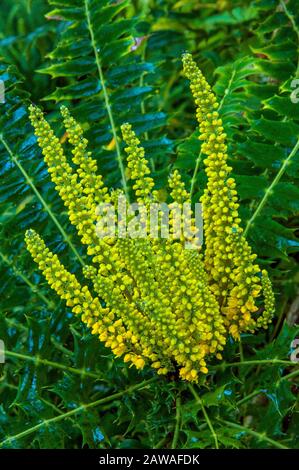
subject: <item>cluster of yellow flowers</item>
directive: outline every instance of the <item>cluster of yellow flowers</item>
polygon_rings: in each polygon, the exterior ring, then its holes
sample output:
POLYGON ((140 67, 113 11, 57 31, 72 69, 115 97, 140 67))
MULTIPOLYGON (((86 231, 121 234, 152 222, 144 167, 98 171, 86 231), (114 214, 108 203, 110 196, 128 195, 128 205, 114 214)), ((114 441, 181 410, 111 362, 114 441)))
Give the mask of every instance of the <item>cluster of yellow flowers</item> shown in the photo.
MULTIPOLYGON (((96 162, 87 150, 87 142, 80 126, 63 106, 61 111, 69 142, 72 146, 72 165, 68 162, 62 145, 37 107, 30 106, 30 118, 52 180, 68 211, 70 221, 76 228, 90 258, 90 264, 83 267, 83 274, 93 286, 92 291, 86 286, 81 286, 74 274, 69 273, 36 232, 29 230, 26 234, 27 247, 50 285, 65 302, 117 356, 141 369, 148 363, 162 375, 179 369, 180 378, 190 381, 197 381, 200 373, 208 373, 207 359, 214 354, 219 360, 229 333, 237 339, 242 331, 252 331, 257 327, 267 327, 274 309, 274 297, 266 271, 261 272, 240 227, 235 179, 230 177, 231 168, 227 164, 227 148, 221 119, 218 114, 216 98, 190 55, 186 54, 183 58, 185 76, 189 77, 197 108, 202 142, 202 150, 207 156, 205 162, 209 181, 202 200, 204 210, 205 250, 185 248, 186 237, 155 238, 148 236, 137 238, 110 236, 98 237, 97 226, 102 216, 97 210, 99 203, 110 203, 117 206, 117 195, 122 194, 121 190, 109 192, 97 170, 96 162), (264 307, 257 302, 263 291, 265 298, 264 307)), ((158 199, 144 150, 129 124, 124 124, 121 129, 126 148, 128 168, 136 200, 146 206, 158 199)), ((170 212, 190 201, 190 196, 179 173, 176 169, 169 177, 170 212)), ((170 232, 174 230, 173 218, 170 216, 170 232)), ((184 217, 193 217, 191 209, 184 217)))
POLYGON ((257 256, 253 254, 250 247, 243 234, 238 211, 239 207, 235 180, 230 175, 232 169, 227 163, 228 157, 226 139, 222 121, 217 110, 219 106, 210 86, 192 59, 191 55, 187 53, 183 57, 184 74, 190 81, 190 85, 197 108, 196 116, 199 124, 200 136, 202 143, 202 151, 207 157, 204 161, 208 178, 208 182, 201 201, 203 205, 205 236, 205 268, 208 275, 210 284, 225 317, 225 323, 233 337, 238 338, 241 331, 254 330, 257 325, 266 327, 271 320, 274 310, 274 299, 266 270, 261 271, 258 265, 254 263, 257 256), (263 315, 258 317, 258 323, 252 315, 259 310, 256 300, 265 286, 265 295, 267 299, 263 315))

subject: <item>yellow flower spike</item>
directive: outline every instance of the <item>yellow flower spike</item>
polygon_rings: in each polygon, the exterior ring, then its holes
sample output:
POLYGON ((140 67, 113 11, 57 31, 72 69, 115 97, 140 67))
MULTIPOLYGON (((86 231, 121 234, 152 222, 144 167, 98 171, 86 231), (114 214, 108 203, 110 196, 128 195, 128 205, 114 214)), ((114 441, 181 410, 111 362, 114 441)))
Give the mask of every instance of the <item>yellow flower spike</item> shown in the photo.
POLYGON ((168 182, 169 187, 171 190, 170 195, 174 203, 170 204, 170 216, 169 218, 170 232, 176 239, 176 229, 177 225, 175 221, 178 216, 178 209, 181 213, 180 218, 180 224, 181 234, 180 236, 181 242, 197 243, 199 247, 198 230, 195 223, 194 215, 191 209, 187 211, 187 204, 191 204, 190 195, 186 189, 184 183, 178 170, 176 168, 169 177, 168 182))
POLYGON ((178 204, 182 204, 185 202, 190 202, 190 195, 185 188, 185 185, 178 170, 176 169, 175 169, 168 179, 168 183, 171 190, 170 195, 174 202, 177 202, 178 204))
POLYGON ((227 318, 226 322, 230 328, 230 332, 237 339, 241 331, 251 330, 255 324, 253 315, 256 310, 255 300, 259 295, 258 284, 262 281, 253 274, 261 270, 254 263, 255 257, 243 234, 238 213, 239 208, 235 180, 229 175, 232 169, 227 163, 227 151, 226 136, 221 119, 217 110, 219 105, 211 88, 189 54, 183 54, 183 61, 184 74, 190 81, 190 86, 197 109, 196 115, 198 120, 202 143, 202 152, 208 156, 204 161, 208 178, 208 183, 202 198, 206 248, 205 255, 205 266, 214 292, 219 302, 222 306, 222 311, 227 318))
POLYGON ((113 327, 114 319, 114 314, 111 321, 107 314, 110 310, 102 307, 98 298, 93 298, 86 286, 82 287, 74 275, 68 272, 60 262, 56 254, 51 253, 40 236, 33 230, 27 230, 25 237, 27 248, 33 258, 38 263, 39 267, 52 289, 63 299, 72 299, 74 305, 72 309, 73 313, 80 314, 82 320, 88 327, 92 328, 94 334, 105 335, 104 341, 109 341, 114 342, 114 349, 118 349, 121 345, 125 353, 124 340, 126 332, 124 326, 118 324, 117 331, 118 337, 109 332, 109 327, 113 327))
POLYGON ((122 136, 127 146, 125 150, 128 156, 127 159, 127 164, 130 171, 130 175, 131 179, 135 180, 135 184, 133 186, 136 196, 138 202, 147 202, 150 198, 151 192, 154 186, 154 181, 150 176, 146 176, 150 174, 149 164, 144 156, 144 149, 140 145, 140 141, 136 136, 130 124, 126 123, 121 126, 122 136))
POLYGON ((41 110, 37 107, 32 105, 29 107, 30 115, 30 119, 33 126, 46 162, 48 166, 51 178, 65 205, 68 209, 69 217, 72 224, 75 225, 84 244, 93 244, 99 239, 96 237, 94 223, 96 219, 95 207, 91 211, 88 202, 88 198, 84 193, 84 189, 80 181, 77 172, 76 174, 68 163, 61 145, 58 138, 54 135, 53 131, 45 119, 41 110))
POLYGON ((73 162, 80 167, 77 171, 80 178, 84 193, 87 194, 91 200, 91 209, 95 211, 94 204, 98 204, 102 202, 109 202, 110 198, 108 193, 108 189, 104 186, 102 176, 97 174, 97 162, 89 156, 90 154, 87 150, 88 140, 83 135, 83 131, 81 127, 71 115, 67 107, 63 106, 61 108, 61 112, 68 139, 74 147, 72 151, 73 155, 73 162))
POLYGON ((262 289, 265 300, 265 307, 264 311, 261 316, 257 318, 256 324, 257 322, 257 327, 262 327, 267 329, 272 320, 273 316, 275 312, 275 299, 270 280, 267 271, 263 269, 262 274, 262 289))

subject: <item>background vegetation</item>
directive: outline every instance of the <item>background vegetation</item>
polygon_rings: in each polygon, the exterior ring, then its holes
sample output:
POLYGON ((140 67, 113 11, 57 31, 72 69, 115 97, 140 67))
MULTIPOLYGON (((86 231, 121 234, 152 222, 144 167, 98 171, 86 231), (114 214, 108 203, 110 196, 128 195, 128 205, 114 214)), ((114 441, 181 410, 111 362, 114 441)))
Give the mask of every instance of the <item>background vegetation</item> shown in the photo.
POLYGON ((292 81, 299 73, 299 12, 297 0, 217 1, 143 0, 116 2, 105 0, 2 0, 1 7, 5 13, 0 20, 0 79, 5 82, 6 102, 0 105, 0 230, 1 234, 0 263, 0 337, 6 345, 6 363, 0 366, 0 447, 19 448, 151 448, 156 447, 171 448, 289 448, 298 447, 298 366, 290 361, 291 342, 299 333, 297 326, 299 305, 298 289, 299 157, 299 105, 291 102, 292 81), (155 179, 162 192, 171 167, 180 168, 196 202, 203 189, 205 181, 192 101, 187 81, 181 77, 181 52, 191 51, 217 93, 231 145, 231 160, 241 199, 244 227, 261 265, 267 267, 275 289, 277 304, 276 316, 270 329, 257 335, 243 335, 240 345, 232 341, 226 347, 224 362, 211 366, 207 379, 197 386, 190 387, 174 378, 160 379, 150 369, 139 373, 113 357, 68 310, 44 281, 24 246, 24 231, 31 226, 38 231, 71 271, 81 275, 77 256, 85 256, 50 180, 28 121, 27 108, 30 102, 42 104, 58 133, 64 139, 57 117, 59 104, 67 104, 85 129, 92 150, 108 185, 116 187, 122 184, 122 147, 119 137, 119 125, 129 120, 145 142, 155 179))

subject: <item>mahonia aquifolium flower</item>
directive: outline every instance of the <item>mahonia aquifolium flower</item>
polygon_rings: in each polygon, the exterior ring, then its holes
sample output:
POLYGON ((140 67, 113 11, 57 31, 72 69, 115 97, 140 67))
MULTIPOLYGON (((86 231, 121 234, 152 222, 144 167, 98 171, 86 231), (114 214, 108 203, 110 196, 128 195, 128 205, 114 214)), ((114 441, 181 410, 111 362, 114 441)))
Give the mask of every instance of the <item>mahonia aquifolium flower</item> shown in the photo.
MULTIPOLYGON (((109 192, 97 170, 96 162, 87 150, 88 143, 79 124, 73 118, 66 107, 60 108, 69 141, 72 146, 72 166, 68 162, 62 146, 38 107, 30 106, 30 118, 52 180, 68 211, 70 222, 75 226, 91 260, 91 264, 83 268, 83 274, 92 284, 93 290, 80 285, 74 274, 69 273, 36 232, 28 230, 25 237, 28 249, 52 288, 66 303, 115 355, 141 369, 148 363, 161 375, 178 369, 182 379, 197 382, 200 373, 208 373, 207 359, 214 355, 219 359, 229 333, 237 340, 242 331, 253 331, 258 327, 267 327, 274 310, 274 297, 267 272, 260 269, 243 234, 238 213, 238 201, 235 181, 230 175, 231 169, 228 165, 226 138, 214 94, 189 54, 183 57, 184 73, 189 78, 197 109, 203 151, 207 157, 205 161, 208 183, 202 198, 205 236, 205 251, 185 249, 186 236, 165 238, 125 238, 109 235, 99 238, 96 227, 102 216, 97 209, 99 203, 111 203, 117 206, 121 190, 109 192), (262 308, 260 297, 263 292, 265 301, 262 308)), ((147 206, 159 199, 143 148, 129 124, 124 124, 121 129, 126 148, 128 169, 137 201, 147 206)), ((191 199, 179 173, 176 169, 169 177, 170 198, 170 234, 175 232, 173 213, 191 199)), ((193 235, 197 237, 192 211, 181 216, 191 218, 193 235)))
POLYGON ((238 338, 241 331, 252 331, 258 326, 266 327, 271 320, 274 309, 274 297, 272 293, 271 285, 266 271, 261 272, 259 266, 254 262, 257 256, 253 254, 243 234, 243 230, 240 226, 241 220, 238 213, 239 207, 235 180, 229 175, 232 169, 227 163, 227 144, 222 121, 217 110, 219 105, 209 85, 201 72, 197 67, 190 54, 184 54, 183 59, 184 74, 190 80, 191 88, 197 109, 196 115, 199 123, 200 137, 202 141, 202 151, 207 157, 204 161, 208 178, 208 183, 202 199, 205 229, 205 268, 209 278, 211 288, 222 308, 221 310, 225 316, 225 323, 233 337, 238 338), (262 316, 255 320, 254 314, 259 308, 256 301, 261 294, 264 290, 265 300, 265 309, 262 316))

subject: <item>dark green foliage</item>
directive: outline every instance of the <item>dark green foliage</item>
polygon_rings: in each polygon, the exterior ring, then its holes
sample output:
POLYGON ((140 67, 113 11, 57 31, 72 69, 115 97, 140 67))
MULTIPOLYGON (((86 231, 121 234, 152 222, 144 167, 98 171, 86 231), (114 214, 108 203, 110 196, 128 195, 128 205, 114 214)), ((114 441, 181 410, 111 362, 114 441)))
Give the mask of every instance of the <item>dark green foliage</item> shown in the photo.
POLYGON ((0 30, 0 58, 12 64, 16 65, 24 77, 23 89, 30 91, 33 100, 39 100, 55 86, 55 82, 33 72, 36 69, 40 67, 44 60, 45 56, 54 45, 56 32, 60 29, 56 21, 45 21, 44 16, 49 8, 44 0, 16 0, 12 2, 11 0, 1 0, 1 7, 0 30))
POLYGON ((155 447, 200 448, 298 447, 298 366, 290 361, 292 339, 299 336, 298 328, 287 324, 299 318, 296 310, 298 291, 298 170, 299 104, 291 103, 292 81, 298 74, 299 19, 297 2, 251 1, 185 2, 169 0, 111 2, 103 0, 50 0, 50 9, 45 0, 34 1, 4 2, 8 20, 0 22, 0 42, 1 52, 0 79, 5 82, 6 104, 0 104, 0 228, 1 236, 0 259, 0 337, 6 346, 6 363, 0 366, 0 446, 7 448, 151 448, 155 447), (191 50, 217 93, 230 143, 231 162, 238 183, 244 227, 260 262, 269 269, 276 294, 277 310, 275 321, 269 331, 256 335, 243 335, 241 345, 231 341, 227 345, 223 362, 211 366, 207 380, 192 388, 175 378, 159 379, 149 369, 140 373, 114 358, 65 307, 47 286, 24 247, 24 232, 29 226, 43 234, 51 249, 58 253, 65 265, 80 278, 85 253, 72 229, 47 173, 27 117, 27 104, 41 98, 59 135, 63 138, 56 119, 59 104, 67 104, 83 126, 108 186, 120 186, 123 153, 119 135, 119 125, 129 120, 145 141, 158 189, 163 190, 171 166, 179 167, 197 202, 206 184, 192 101, 187 82, 181 77, 180 55, 186 49, 191 50), (114 144, 116 134, 119 152, 114 144))

